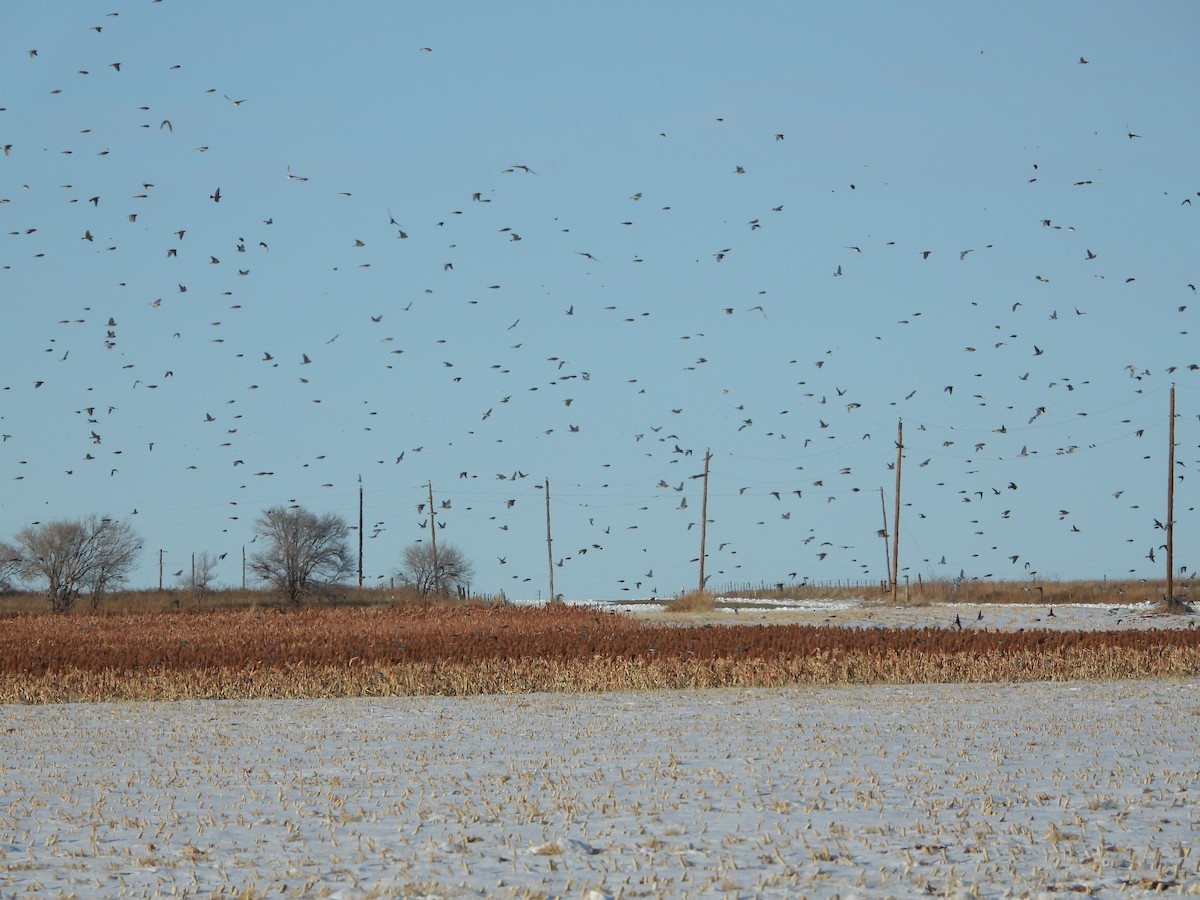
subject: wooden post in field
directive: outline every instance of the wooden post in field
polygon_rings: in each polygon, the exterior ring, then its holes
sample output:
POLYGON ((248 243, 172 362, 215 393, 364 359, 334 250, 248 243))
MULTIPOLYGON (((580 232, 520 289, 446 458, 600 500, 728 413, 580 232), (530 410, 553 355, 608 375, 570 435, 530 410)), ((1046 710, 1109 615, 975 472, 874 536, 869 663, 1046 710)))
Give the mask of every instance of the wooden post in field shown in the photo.
POLYGON ((358 586, 361 590, 363 586, 363 485, 361 475, 358 476, 359 484, 358 547, 358 569, 357 574, 358 586))
POLYGON ((550 604, 557 602, 554 585, 554 565, 552 549, 550 505, 550 486, 548 476, 544 484, 545 494, 546 536, 548 559, 549 586, 550 604))
POLYGON ((1166 596, 1168 608, 1172 610, 1179 609, 1173 591, 1173 573, 1174 569, 1173 554, 1174 495, 1175 437, 1175 386, 1173 383, 1170 390, 1169 413, 1169 440, 1168 463, 1167 506, 1165 525, 1166 539, 1166 596))
POLYGON ((699 591, 703 592, 705 587, 705 553, 707 517, 707 508, 710 450, 706 448, 704 462, 702 496, 700 545, 699 568, 699 591))
POLYGON ((891 577, 891 570, 890 553, 888 541, 889 536, 888 531, 887 515, 884 489, 881 485, 880 492, 881 508, 883 527, 880 533, 883 541, 885 552, 885 572, 890 580, 891 577))
POLYGON ((241 552, 242 558, 242 590, 245 591, 247 583, 246 576, 246 553, 245 546, 243 543, 241 552))
POLYGON ((160 547, 159 554, 159 571, 158 586, 160 593, 163 589, 163 556, 164 552, 160 547))
POLYGON ((900 525, 901 495, 901 471, 903 446, 902 429, 902 420, 898 420, 898 429, 896 441, 896 448, 897 452, 895 468, 896 472, 895 483, 895 498, 894 521, 892 539, 891 601, 894 605, 897 599, 899 562, 898 545, 900 525))

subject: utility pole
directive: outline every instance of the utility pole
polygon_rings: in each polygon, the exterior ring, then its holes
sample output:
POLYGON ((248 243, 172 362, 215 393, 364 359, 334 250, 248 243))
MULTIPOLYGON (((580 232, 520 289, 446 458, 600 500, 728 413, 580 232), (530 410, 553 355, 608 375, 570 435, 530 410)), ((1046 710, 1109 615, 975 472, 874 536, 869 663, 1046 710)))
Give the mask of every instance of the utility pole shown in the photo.
POLYGON ((881 486, 880 490, 881 508, 883 527, 880 533, 883 541, 885 552, 885 572, 889 579, 891 578, 891 569, 890 554, 888 542, 888 529, 886 505, 884 488, 881 486))
POLYGON ((164 551, 160 548, 158 556, 159 556, 158 576, 158 588, 160 592, 163 590, 163 559, 164 551))
POLYGON ((551 532, 550 497, 550 486, 548 476, 545 481, 546 540, 548 557, 549 589, 550 603, 558 602, 554 586, 554 567, 551 532))
POLYGON ((245 591, 247 583, 246 576, 246 554, 245 545, 243 544, 241 549, 242 563, 242 590, 245 591))
POLYGON ((361 474, 358 476, 359 488, 358 543, 358 588, 363 588, 363 486, 361 474))
POLYGON ((705 588, 705 553, 707 517, 708 484, 709 476, 710 450, 706 449, 704 461, 701 520, 699 567, 699 591, 703 592, 705 588))
POLYGON ((431 539, 431 546, 433 573, 433 584, 435 597, 440 594, 440 577, 436 541, 436 532, 435 513, 433 499, 432 483, 431 480, 428 484, 429 509, 430 507, 429 523, 431 539))
POLYGON ((898 545, 900 526, 901 494, 901 471, 903 446, 902 427, 902 420, 898 420, 898 428, 896 442, 896 462, 894 523, 893 527, 892 540, 891 603, 895 604, 897 600, 899 561, 898 545))
POLYGON ((1170 390, 1169 413, 1169 435, 1167 505, 1165 526, 1166 538, 1166 596, 1168 607, 1173 610, 1177 608, 1173 588, 1173 548, 1175 457, 1175 386, 1173 383, 1170 390))

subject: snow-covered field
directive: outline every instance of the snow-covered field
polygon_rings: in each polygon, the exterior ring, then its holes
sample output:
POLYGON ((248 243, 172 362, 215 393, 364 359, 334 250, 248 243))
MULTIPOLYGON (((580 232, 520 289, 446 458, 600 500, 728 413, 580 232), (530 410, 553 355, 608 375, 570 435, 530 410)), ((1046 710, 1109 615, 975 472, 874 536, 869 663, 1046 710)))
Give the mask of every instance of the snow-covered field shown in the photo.
POLYGON ((1144 682, 843 688, 501 697, 0 707, 0 896, 208 896, 217 892, 290 897, 835 897, 1140 895, 1148 888, 1200 895, 1200 765, 1200 693, 1197 682, 1144 682))
POLYGON ((719 609, 700 614, 666 615, 664 604, 644 601, 613 604, 613 607, 650 621, 672 621, 682 624, 695 624, 697 619, 716 624, 775 624, 794 623, 866 628, 914 627, 947 627, 1009 631, 1022 629, 1091 630, 1179 629, 1200 627, 1200 618, 1193 613, 1171 614, 1164 612, 1161 603, 1145 602, 1110 605, 1083 603, 1044 605, 1033 603, 1012 604, 992 603, 977 605, 939 601, 913 604, 899 603, 895 605, 883 600, 838 600, 770 601, 730 598, 723 598, 719 609))

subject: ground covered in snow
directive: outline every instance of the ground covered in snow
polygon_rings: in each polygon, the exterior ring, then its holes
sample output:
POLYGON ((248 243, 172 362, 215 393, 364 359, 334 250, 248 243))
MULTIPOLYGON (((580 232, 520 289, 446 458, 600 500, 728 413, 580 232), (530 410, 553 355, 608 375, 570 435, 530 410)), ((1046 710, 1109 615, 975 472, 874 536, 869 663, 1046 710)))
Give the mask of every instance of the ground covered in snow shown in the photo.
POLYGON ((674 614, 666 612, 666 604, 650 601, 636 601, 613 604, 616 608, 645 620, 693 624, 699 621, 720 624, 804 624, 867 628, 954 627, 1007 631, 1030 629, 1127 631, 1141 629, 1178 629, 1200 627, 1200 617, 1190 607, 1182 614, 1167 613, 1159 602, 1141 602, 1112 605, 1092 603, 1073 603, 1050 605, 1031 603, 987 603, 976 605, 963 602, 937 601, 895 604, 878 599, 777 601, 723 596, 711 612, 674 614))
POLYGON ((1049 896, 1063 892, 1139 895, 1149 888, 1200 894, 1200 811, 1196 740, 1200 732, 1200 682, 1138 682, 818 688, 501 697, 18 706, 0 707, 0 896, 200 896, 232 891, 299 897, 768 897, 1049 896))

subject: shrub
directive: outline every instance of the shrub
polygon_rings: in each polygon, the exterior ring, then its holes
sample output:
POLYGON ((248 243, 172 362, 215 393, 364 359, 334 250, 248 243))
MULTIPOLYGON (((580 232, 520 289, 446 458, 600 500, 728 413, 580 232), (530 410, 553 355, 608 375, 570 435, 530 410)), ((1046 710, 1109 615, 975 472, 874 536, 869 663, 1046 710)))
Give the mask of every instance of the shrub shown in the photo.
POLYGON ((712 611, 715 605, 714 596, 706 590, 696 590, 683 593, 664 604, 666 611, 677 613, 695 613, 712 611))

